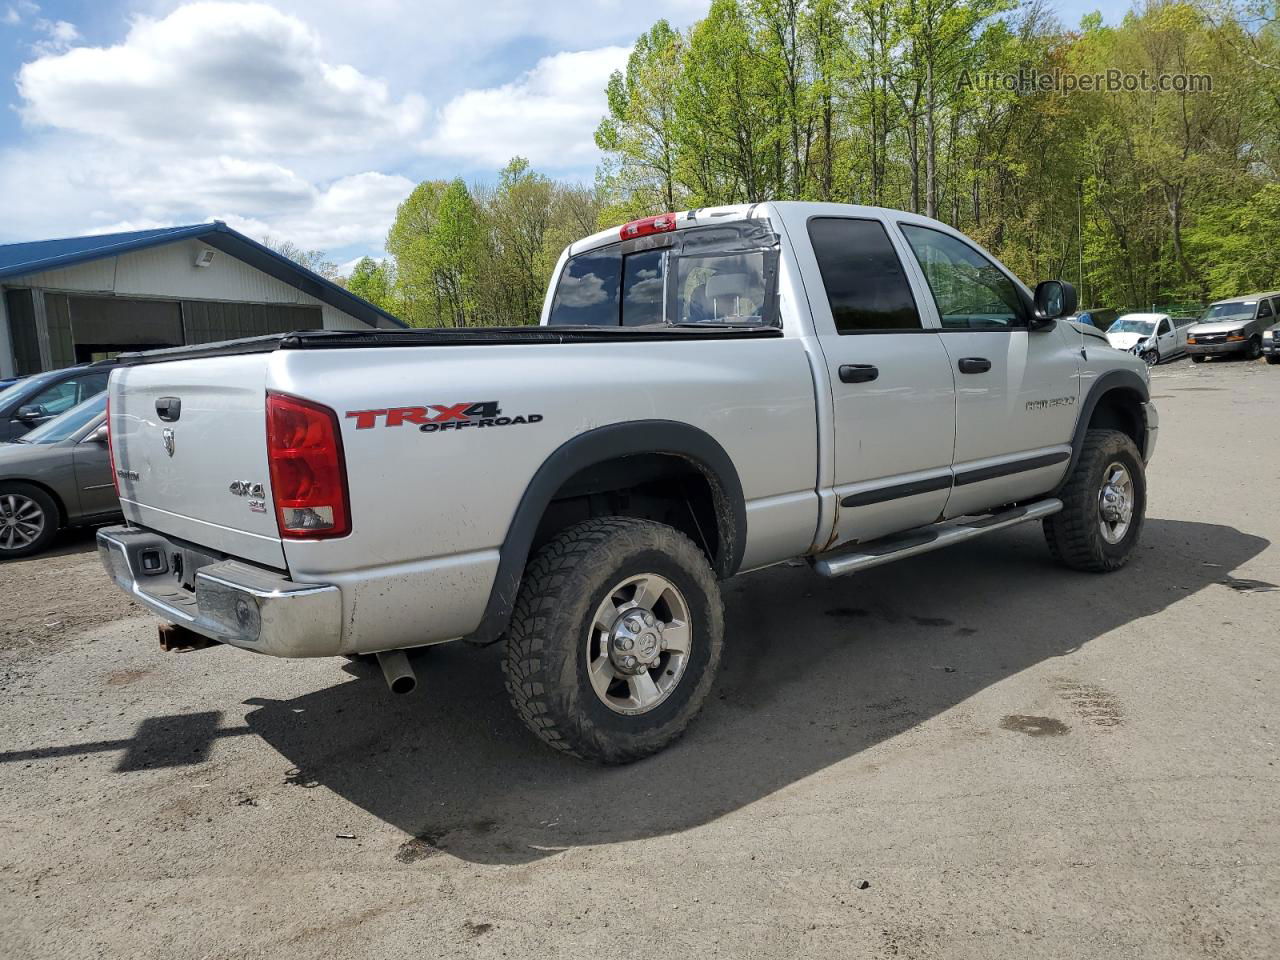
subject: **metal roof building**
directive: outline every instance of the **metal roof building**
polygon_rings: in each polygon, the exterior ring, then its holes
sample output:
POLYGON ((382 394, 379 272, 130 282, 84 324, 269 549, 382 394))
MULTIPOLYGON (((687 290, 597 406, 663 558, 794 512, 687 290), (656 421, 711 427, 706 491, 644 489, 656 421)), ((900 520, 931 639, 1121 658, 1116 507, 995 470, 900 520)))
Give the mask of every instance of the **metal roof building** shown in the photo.
POLYGON ((238 337, 307 329, 403 328, 400 319, 220 222, 131 232, 0 245, 0 378, 59 368, 129 350, 210 342, 238 337))

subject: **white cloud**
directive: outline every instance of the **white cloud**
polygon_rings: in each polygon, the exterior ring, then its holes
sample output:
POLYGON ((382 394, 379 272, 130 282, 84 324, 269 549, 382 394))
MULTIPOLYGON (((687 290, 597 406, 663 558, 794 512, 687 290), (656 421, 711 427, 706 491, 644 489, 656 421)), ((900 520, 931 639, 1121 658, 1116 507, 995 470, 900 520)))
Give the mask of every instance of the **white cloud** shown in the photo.
POLYGON ((35 21, 34 26, 35 30, 45 35, 44 39, 38 40, 33 46, 33 51, 39 55, 55 54, 68 50, 74 42, 80 38, 79 32, 75 25, 65 20, 53 21, 41 18, 35 21))
POLYGON ((15 3, 7 4, 2 19, 6 25, 15 26, 23 22, 24 18, 28 16, 33 16, 38 13, 40 9, 38 5, 30 0, 15 0, 15 3))
POLYGON ((563 168, 593 163, 598 155, 592 136, 606 109, 605 87, 609 74, 625 65, 629 48, 612 46, 594 50, 561 53, 541 59, 533 69, 515 81, 494 88, 464 91, 441 110, 437 130, 422 144, 426 153, 447 155, 497 167, 516 155, 525 156, 535 166, 563 168))
POLYGON ((323 59, 319 37, 302 21, 259 3, 202 2, 185 5, 162 19, 138 17, 122 43, 111 47, 78 47, 25 64, 18 74, 18 91, 25 102, 20 113, 28 124, 73 131, 136 147, 180 146, 191 152, 203 148, 250 155, 311 153, 358 148, 411 136, 419 129, 425 104, 416 94, 394 99, 385 84, 347 65, 335 65, 323 59))

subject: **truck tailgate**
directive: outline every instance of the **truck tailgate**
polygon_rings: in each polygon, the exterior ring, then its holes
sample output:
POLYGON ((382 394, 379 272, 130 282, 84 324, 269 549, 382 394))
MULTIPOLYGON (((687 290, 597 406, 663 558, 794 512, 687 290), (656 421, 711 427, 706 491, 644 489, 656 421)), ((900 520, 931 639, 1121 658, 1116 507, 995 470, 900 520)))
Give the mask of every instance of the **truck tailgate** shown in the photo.
POLYGON ((286 566, 271 495, 266 440, 265 388, 268 353, 173 361, 122 368, 113 375, 109 390, 112 444, 124 515, 132 522, 229 555, 282 569, 286 566))

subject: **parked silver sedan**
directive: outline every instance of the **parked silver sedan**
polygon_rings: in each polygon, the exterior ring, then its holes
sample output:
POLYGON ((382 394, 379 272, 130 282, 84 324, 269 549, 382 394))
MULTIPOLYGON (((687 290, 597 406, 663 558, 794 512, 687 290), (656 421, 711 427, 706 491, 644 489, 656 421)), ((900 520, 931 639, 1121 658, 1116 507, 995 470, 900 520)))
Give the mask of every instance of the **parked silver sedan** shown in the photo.
POLYGON ((44 550, 62 527, 100 523, 120 517, 120 510, 113 486, 105 426, 106 393, 101 393, 31 431, 15 442, 0 444, 0 561, 25 556, 44 550))

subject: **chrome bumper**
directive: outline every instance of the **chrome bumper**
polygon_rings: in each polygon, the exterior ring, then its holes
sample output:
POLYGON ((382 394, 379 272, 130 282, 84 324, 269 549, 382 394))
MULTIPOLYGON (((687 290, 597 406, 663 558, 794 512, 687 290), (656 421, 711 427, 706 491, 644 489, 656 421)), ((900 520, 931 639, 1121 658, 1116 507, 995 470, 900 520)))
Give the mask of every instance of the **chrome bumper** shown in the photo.
POLYGON ((139 528, 119 526, 100 529, 97 535, 100 558, 115 583, 159 617, 217 641, 280 657, 310 657, 338 655, 341 639, 341 594, 335 585, 296 583, 277 573, 234 560, 215 561, 199 567, 193 577, 194 591, 182 586, 170 571, 170 543, 162 536, 139 528))

